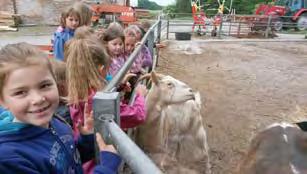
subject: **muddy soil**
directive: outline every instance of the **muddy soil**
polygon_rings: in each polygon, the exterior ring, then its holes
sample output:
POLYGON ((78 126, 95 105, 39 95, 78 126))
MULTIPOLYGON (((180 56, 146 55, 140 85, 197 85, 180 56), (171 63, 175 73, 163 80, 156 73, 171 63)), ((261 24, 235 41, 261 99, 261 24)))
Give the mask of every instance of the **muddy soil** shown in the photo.
POLYGON ((210 147, 210 152, 212 167, 213 174, 232 174, 238 163, 248 148, 251 139, 258 131, 275 122, 292 122, 307 119, 307 42, 232 42, 210 43, 197 43, 190 41, 169 41, 166 47, 160 53, 159 65, 156 70, 161 73, 168 74, 185 82, 195 89, 201 92, 202 98, 202 109, 203 121, 208 134, 208 143, 210 147))

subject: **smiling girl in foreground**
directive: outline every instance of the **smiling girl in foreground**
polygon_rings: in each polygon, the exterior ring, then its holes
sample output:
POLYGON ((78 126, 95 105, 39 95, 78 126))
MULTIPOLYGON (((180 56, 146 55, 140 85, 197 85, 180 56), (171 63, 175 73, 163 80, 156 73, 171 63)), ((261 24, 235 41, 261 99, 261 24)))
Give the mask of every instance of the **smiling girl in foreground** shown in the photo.
MULTIPOLYGON (((85 106, 84 119, 84 124, 78 128, 81 135, 75 143, 71 128, 58 116, 54 114, 59 102, 59 96, 53 72, 47 57, 31 45, 23 43, 4 46, 0 51, 0 105, 9 110, 0 115, 0 173, 14 173, 39 174, 37 173, 52 174, 57 173, 68 174, 83 173, 80 161, 85 162, 94 157, 93 117, 92 113, 89 113, 87 105, 85 106), (78 151, 80 151, 81 159, 78 151)), ((100 165, 96 166, 94 173, 115 173, 120 162, 120 157, 114 153, 115 149, 111 146, 105 145, 99 134, 97 136, 97 141, 100 151, 100 165)))

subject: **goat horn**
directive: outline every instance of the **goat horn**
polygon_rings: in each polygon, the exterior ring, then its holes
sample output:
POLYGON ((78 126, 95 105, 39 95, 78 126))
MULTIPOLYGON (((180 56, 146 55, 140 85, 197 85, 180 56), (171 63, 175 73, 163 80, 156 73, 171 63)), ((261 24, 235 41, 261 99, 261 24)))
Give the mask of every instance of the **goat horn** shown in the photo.
MULTIPOLYGON (((143 75, 138 79, 138 83, 139 82, 145 79, 151 79, 152 78, 151 73, 147 73, 143 75)), ((165 76, 162 74, 160 74, 155 72, 155 74, 157 78, 157 79, 161 79, 165 76)))
POLYGON ((164 77, 165 77, 165 75, 158 73, 154 71, 150 72, 153 73, 155 73, 156 77, 160 80, 164 77))
POLYGON ((137 80, 137 83, 145 79, 148 79, 152 76, 150 75, 152 74, 148 73, 143 75, 137 80))
POLYGON ((153 83, 158 86, 159 84, 159 80, 157 75, 154 70, 153 72, 152 70, 151 74, 151 78, 153 83))
POLYGON ((158 73, 155 72, 155 74, 158 78, 160 81, 165 75, 158 73))

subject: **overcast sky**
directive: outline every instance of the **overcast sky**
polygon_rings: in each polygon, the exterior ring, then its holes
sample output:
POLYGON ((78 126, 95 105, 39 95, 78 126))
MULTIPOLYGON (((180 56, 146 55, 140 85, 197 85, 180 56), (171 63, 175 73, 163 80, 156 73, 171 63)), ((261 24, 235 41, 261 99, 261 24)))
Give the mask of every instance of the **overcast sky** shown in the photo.
POLYGON ((160 5, 165 6, 171 4, 175 2, 175 0, 149 0, 155 2, 160 5))
MULTIPOLYGON (((163 6, 165 6, 171 4, 175 2, 175 0, 149 0, 155 2, 160 5, 163 6)), ((137 2, 137 0, 130 0, 131 7, 132 6, 136 6, 137 2)))

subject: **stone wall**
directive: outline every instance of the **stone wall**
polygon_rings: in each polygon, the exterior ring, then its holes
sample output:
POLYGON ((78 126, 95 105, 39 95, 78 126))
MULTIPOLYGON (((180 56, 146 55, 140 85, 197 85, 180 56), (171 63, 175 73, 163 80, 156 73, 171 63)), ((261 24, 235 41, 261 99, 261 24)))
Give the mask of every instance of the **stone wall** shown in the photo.
POLYGON ((10 13, 14 13, 13 2, 12 0, 0 0, 0 11, 5 11, 10 13))
MULTIPOLYGON (((14 13, 14 8, 13 1, 17 2, 16 3, 16 6, 17 14, 21 15, 22 23, 26 25, 35 24, 54 25, 58 25, 59 23, 60 15, 62 11, 63 11, 69 6, 75 2, 79 1, 81 0, 0 0, 0 11, 6 11, 12 13, 14 13)), ((100 0, 102 1, 96 0, 82 0, 88 3, 94 3, 98 2, 105 3, 115 2, 122 5, 125 1, 126 0, 100 0)))
POLYGON ((74 0, 16 0, 17 8, 17 13, 21 15, 22 15, 22 20, 24 24, 42 24, 53 25, 57 25, 59 22, 60 15, 63 10, 76 1, 74 0))

